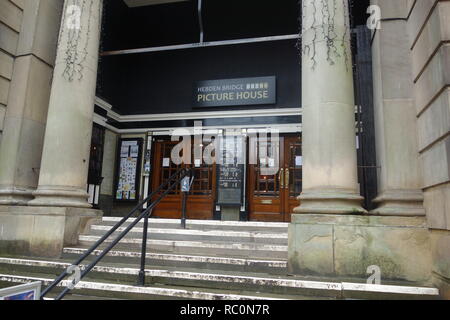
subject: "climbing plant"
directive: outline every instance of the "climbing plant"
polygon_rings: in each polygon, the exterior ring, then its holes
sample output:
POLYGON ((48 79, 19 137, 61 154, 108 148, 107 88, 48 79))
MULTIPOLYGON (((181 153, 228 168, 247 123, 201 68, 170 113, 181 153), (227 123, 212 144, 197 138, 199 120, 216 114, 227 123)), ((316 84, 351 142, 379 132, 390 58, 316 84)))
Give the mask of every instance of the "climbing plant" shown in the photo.
MULTIPOLYGON (((65 0, 62 16, 61 25, 58 41, 58 48, 64 47, 64 52, 58 52, 64 56, 59 58, 64 62, 64 68, 62 76, 67 80, 71 82, 75 79, 82 80, 88 53, 88 47, 92 34, 92 19, 101 17, 102 9, 102 0, 65 0), (98 15, 93 10, 99 10, 98 15), (87 13, 87 19, 84 18, 87 13)), ((100 29, 94 31, 100 33, 100 29)), ((100 23, 98 28, 101 28, 100 23)))
POLYGON ((302 54, 308 56, 312 63, 312 69, 316 68, 318 62, 317 53, 317 43, 324 40, 327 49, 326 56, 326 60, 330 65, 334 65, 337 59, 341 58, 345 58, 345 63, 348 69, 350 63, 349 58, 349 54, 347 45, 349 41, 350 22, 351 18, 350 14, 353 0, 301 0, 301 6, 302 18, 299 19, 301 24, 300 35, 298 46, 302 54), (338 6, 343 6, 345 15, 344 18, 344 32, 339 33, 336 29, 336 23, 338 6), (311 42, 303 41, 303 36, 307 30, 312 30, 311 42), (307 26, 306 23, 308 16, 312 20, 307 26), (341 46, 341 50, 337 49, 341 46))

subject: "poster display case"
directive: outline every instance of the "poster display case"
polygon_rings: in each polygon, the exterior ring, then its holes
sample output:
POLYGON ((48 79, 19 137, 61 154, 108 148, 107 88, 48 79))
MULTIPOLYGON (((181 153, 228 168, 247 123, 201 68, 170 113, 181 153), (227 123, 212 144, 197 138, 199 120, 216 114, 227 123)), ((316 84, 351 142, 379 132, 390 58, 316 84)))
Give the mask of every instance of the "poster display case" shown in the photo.
POLYGON ((142 154, 143 139, 121 139, 119 145, 118 154, 118 169, 116 183, 115 201, 128 202, 135 202, 139 200, 139 187, 141 166, 142 154))
POLYGON ((217 200, 216 205, 224 205, 243 206, 243 197, 245 185, 245 160, 244 156, 245 144, 245 139, 241 136, 227 136, 221 138, 220 141, 222 153, 221 158, 216 167, 217 172, 216 176, 217 182, 217 200))

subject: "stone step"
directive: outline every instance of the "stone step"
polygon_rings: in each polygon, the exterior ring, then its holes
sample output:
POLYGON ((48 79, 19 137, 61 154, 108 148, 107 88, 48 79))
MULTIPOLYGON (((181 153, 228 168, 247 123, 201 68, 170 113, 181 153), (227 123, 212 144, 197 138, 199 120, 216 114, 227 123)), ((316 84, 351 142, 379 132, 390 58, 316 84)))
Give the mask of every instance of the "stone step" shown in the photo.
MULTIPOLYGON (((166 228, 148 228, 148 238, 158 240, 178 240, 201 241, 236 242, 244 243, 248 242, 253 243, 259 243, 272 244, 287 245, 288 241, 288 236, 287 232, 269 233, 265 232, 249 231, 212 230, 185 229, 166 228)), ((95 235, 102 236, 112 228, 112 226, 102 225, 92 225, 90 229, 90 235, 95 235)), ((142 238, 143 227, 135 227, 125 236, 128 238, 142 238)), ((126 229, 126 227, 120 227, 114 232, 112 236, 118 235, 118 234, 126 229)))
MULTIPOLYGON (((277 233, 287 234, 288 230, 288 223, 270 222, 259 222, 247 221, 249 222, 231 221, 205 220, 186 220, 186 229, 195 230, 224 230, 233 231, 277 233)), ((181 219, 169 219, 149 218, 149 227, 151 228, 166 229, 164 228, 173 229, 181 229, 181 219)), ((101 221, 94 224, 99 225, 115 226, 122 218, 118 217, 103 217, 101 221)), ((131 218, 122 225, 125 227, 135 220, 131 218)), ((143 219, 135 226, 139 227, 143 227, 143 219)))
MULTIPOLYGON (((78 301, 97 300, 125 300, 111 297, 102 297, 90 295, 86 295, 74 294, 68 293, 64 298, 64 300, 78 301)), ((57 293, 50 292, 45 298, 44 296, 44 300, 55 300, 57 296, 57 293)))
MULTIPOLYGON (((147 241, 147 248, 148 252, 168 253, 173 253, 203 255, 238 257, 253 258, 278 259, 287 259, 287 245, 276 245, 256 243, 232 243, 208 241, 155 240, 151 239, 147 241)), ((114 249, 118 250, 137 251, 141 250, 142 238, 123 238, 114 249)), ((79 244, 82 246, 90 247, 101 238, 100 236, 86 235, 79 235, 79 244)), ((102 248, 112 241, 110 236, 100 248, 102 248)))
MULTIPOLYGON (((229 274, 192 272, 161 269, 146 269, 147 283, 151 283, 149 289, 159 290, 168 286, 179 288, 184 287, 195 287, 198 291, 211 290, 237 290, 249 292, 257 292, 264 294, 287 296, 291 298, 297 295, 301 297, 310 296, 329 298, 335 298, 410 299, 437 298, 439 293, 437 289, 431 288, 386 285, 371 285, 360 283, 347 283, 316 281, 309 281, 300 279, 281 277, 264 277, 247 274, 243 275, 229 274)), ((0 277, 0 281, 14 281, 24 272, 46 274, 58 274, 69 266, 68 262, 4 258, 0 258, 0 265, 4 274, 0 277), (8 269, 13 270, 14 275, 4 272, 8 269)), ((92 271, 84 282, 88 284, 97 283, 97 287, 80 284, 79 289, 101 290, 102 286, 118 285, 109 282, 119 282, 136 281, 139 270, 135 268, 111 266, 107 265, 98 265, 92 271), (100 279, 102 285, 98 285, 100 279), (90 281, 91 277, 94 281, 90 281)), ((174 297, 186 298, 186 296, 179 296, 175 294, 174 297)), ((121 283, 122 286, 135 287, 121 283)), ((198 295, 197 299, 206 299, 198 295)), ((54 277, 50 276, 47 282, 54 277)))
MULTIPOLYGON (((73 291, 78 297, 83 296, 88 300, 93 297, 97 298, 106 298, 142 300, 175 300, 179 299, 184 300, 278 300, 299 299, 303 297, 293 297, 282 295, 268 294, 248 293, 244 291, 220 290, 211 290, 186 287, 164 286, 140 286, 94 281, 80 281, 73 291)), ((20 284, 38 281, 42 282, 44 287, 50 284, 53 280, 52 278, 23 276, 6 274, 0 274, 0 287, 11 283, 20 284)), ((64 280, 55 290, 56 293, 68 285, 68 281, 64 280)), ((304 297, 304 299, 312 299, 309 297, 304 297)))
MULTIPOLYGON (((192 268, 200 270, 219 270, 228 271, 251 272, 260 272, 270 274, 287 274, 287 260, 268 260, 252 259, 211 256, 189 255, 170 254, 147 252, 146 257, 146 265, 160 267, 192 268)), ((124 263, 140 265, 141 253, 139 252, 111 250, 101 261, 115 263, 124 263)), ((88 250, 84 248, 64 248, 62 258, 74 261, 88 250)), ((98 256, 102 250, 95 250, 88 259, 88 261, 93 259, 93 256, 98 256)))
MULTIPOLYGON (((336 291, 333 283, 298 280, 290 278, 270 276, 266 274, 242 273, 235 272, 231 273, 205 271, 201 272, 194 269, 181 270, 164 268, 152 268, 148 266, 145 271, 146 277, 146 284, 156 285, 184 286, 208 289, 244 290, 254 292, 296 295, 312 295, 336 298, 340 294, 340 290, 336 291)), ((18 273, 27 275, 31 274, 58 275, 70 266, 73 261, 54 261, 8 258, 0 258, 0 273, 9 273, 13 270, 18 273)), ((139 273, 137 265, 124 265, 101 263, 92 269, 88 276, 87 280, 120 282, 126 284, 135 284, 139 273)), ((86 265, 80 265, 82 270, 86 265)))
MULTIPOLYGON (((270 276, 266 274, 245 273, 229 272, 230 273, 206 271, 200 272, 194 269, 178 270, 174 268, 170 269, 152 268, 148 266, 145 272, 147 279, 147 284, 154 285, 166 285, 185 286, 201 288, 220 289, 245 290, 259 292, 281 294, 301 294, 312 295, 316 294, 335 297, 340 293, 334 290, 333 283, 298 280, 291 278, 270 276)), ((70 266, 73 261, 54 261, 8 258, 0 258, 0 268, 1 272, 5 273, 11 269, 22 274, 26 274, 35 273, 49 275, 58 275, 70 266)), ((139 268, 135 265, 124 265, 101 263, 95 267, 89 274, 89 279, 97 281, 119 281, 126 284, 136 284, 139 268)), ((84 269, 85 265, 80 265, 81 269, 84 269)))

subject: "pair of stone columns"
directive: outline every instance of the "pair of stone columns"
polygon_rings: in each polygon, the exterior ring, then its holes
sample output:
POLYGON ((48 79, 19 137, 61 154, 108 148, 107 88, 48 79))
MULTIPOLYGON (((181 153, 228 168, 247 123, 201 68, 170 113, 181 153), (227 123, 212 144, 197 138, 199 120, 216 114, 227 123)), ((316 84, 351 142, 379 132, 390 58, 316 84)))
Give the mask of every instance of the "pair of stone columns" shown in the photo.
MULTIPOLYGON (((31 197, 31 192, 25 195, 2 182, 8 180, 8 176, 21 170, 18 168, 9 168, 18 165, 13 163, 2 170, 0 174, 0 184, 3 190, 0 194, 0 204, 26 204, 30 206, 70 207, 83 208, 90 208, 86 187, 92 129, 94 101, 95 96, 102 12, 103 4, 101 0, 65 0, 62 16, 47 119, 42 156, 40 167, 34 169, 39 171, 39 184, 37 190, 32 193, 35 199, 30 201, 31 197)), ((3 139, 1 153, 8 143, 3 139)))
MULTIPOLYGON (((303 0, 302 63, 304 190, 300 197, 301 206, 295 209, 296 213, 356 214, 365 212, 361 205, 357 175, 354 93, 353 82, 348 0, 303 0)), ((96 0, 77 1, 65 0, 51 92, 38 187, 32 195, 36 198, 26 204, 33 206, 90 207, 87 201, 86 184, 96 83, 102 6, 102 1, 96 0)), ((378 200, 382 206, 373 213, 397 215, 423 215, 421 208, 421 193, 415 188, 411 188, 407 178, 401 179, 405 174, 404 161, 382 161, 381 182, 382 192, 378 200), (393 187, 383 181, 398 181, 393 187)), ((400 132, 383 128, 382 123, 393 123, 388 117, 399 115, 395 113, 382 112, 383 116, 377 116, 377 138, 383 139, 384 143, 379 143, 378 153, 385 157, 394 157, 387 153, 412 156, 409 148, 405 154, 405 140, 411 139, 409 132, 400 132), (384 148, 388 140, 390 149, 384 148)), ((11 203, 16 195, 6 192, 0 193, 0 202, 11 203)), ((409 167, 415 174, 418 169, 409 167)))
MULTIPOLYGON (((348 0, 303 0, 303 56, 302 60, 304 188, 299 198, 301 202, 289 226, 288 251, 288 273, 293 274, 367 279, 368 273, 375 268, 383 279, 401 279, 423 283, 429 279, 431 272, 430 242, 421 197, 415 126, 413 105, 402 99, 407 91, 409 60, 405 36, 397 30, 382 31, 381 52, 379 34, 374 41, 374 83, 377 160, 381 168, 378 172, 379 196, 376 200, 380 206, 368 215, 362 207, 357 180, 357 168, 354 94, 351 56, 348 0)), ((391 4, 396 1, 386 0, 391 4)))
MULTIPOLYGON (((316 214, 355 214, 366 213, 360 204, 363 199, 360 195, 357 174, 355 111, 350 35, 349 6, 347 0, 302 0, 302 66, 303 146, 304 164, 303 191, 299 198, 301 205, 293 210, 297 213, 316 214)), ((409 111, 384 100, 379 87, 385 85, 378 80, 383 65, 379 66, 380 60, 388 58, 375 54, 375 68, 374 72, 378 163, 382 166, 379 175, 380 195, 375 201, 381 205, 371 213, 381 215, 401 215, 416 216, 425 214, 422 205, 422 195, 419 187, 420 183, 416 144, 415 119, 409 116, 413 110, 411 105, 409 111), (401 124, 405 116, 408 124, 401 124)), ((392 52, 396 58, 391 67, 399 69, 399 77, 403 84, 411 80, 407 75, 408 64, 401 60, 405 56, 392 52)), ((390 43, 392 51, 405 49, 403 43, 390 43)))

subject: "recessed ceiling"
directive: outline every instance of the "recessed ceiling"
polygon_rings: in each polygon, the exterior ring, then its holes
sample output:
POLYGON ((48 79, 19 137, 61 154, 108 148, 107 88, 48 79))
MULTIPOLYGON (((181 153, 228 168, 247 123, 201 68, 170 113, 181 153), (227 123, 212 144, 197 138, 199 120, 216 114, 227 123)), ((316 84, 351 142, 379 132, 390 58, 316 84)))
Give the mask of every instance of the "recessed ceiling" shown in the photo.
POLYGON ((124 0, 128 7, 138 7, 154 5, 171 3, 176 2, 189 1, 187 0, 124 0))

